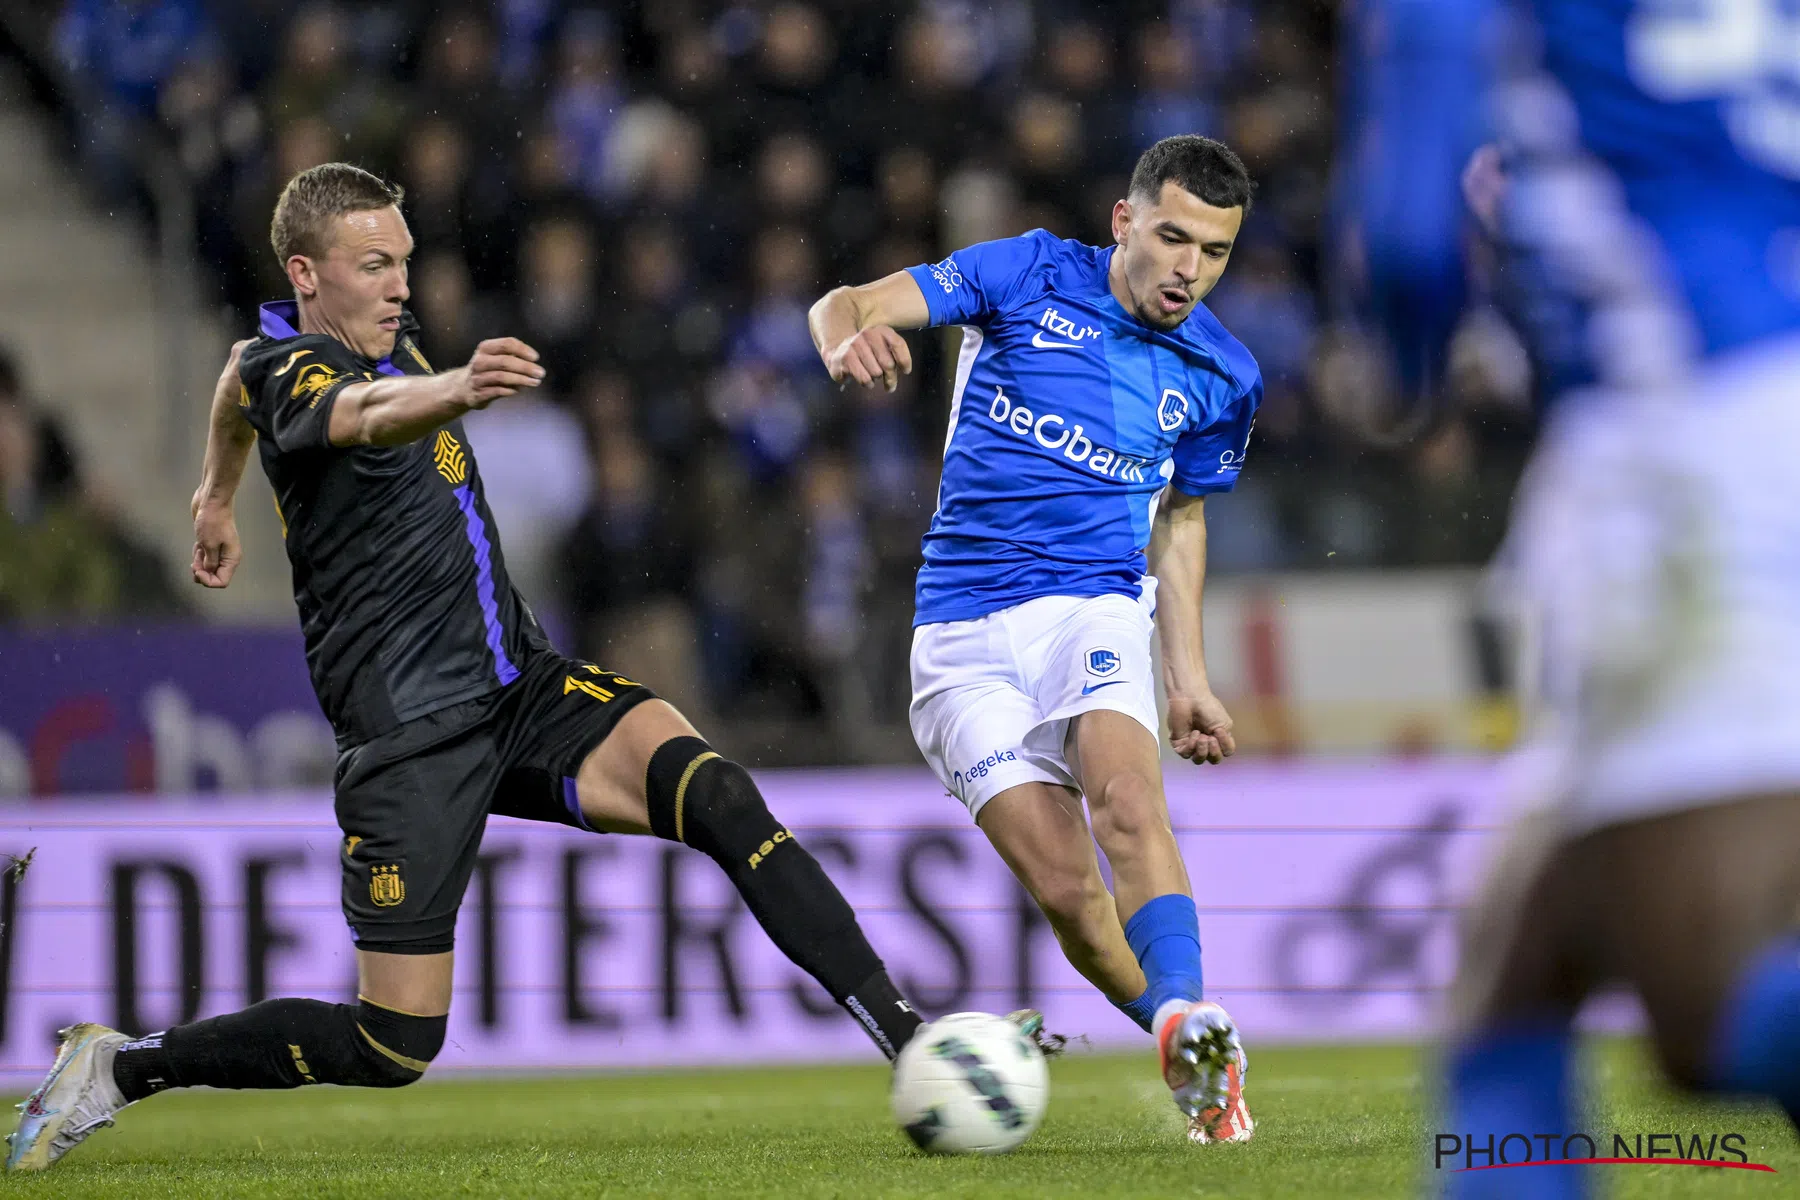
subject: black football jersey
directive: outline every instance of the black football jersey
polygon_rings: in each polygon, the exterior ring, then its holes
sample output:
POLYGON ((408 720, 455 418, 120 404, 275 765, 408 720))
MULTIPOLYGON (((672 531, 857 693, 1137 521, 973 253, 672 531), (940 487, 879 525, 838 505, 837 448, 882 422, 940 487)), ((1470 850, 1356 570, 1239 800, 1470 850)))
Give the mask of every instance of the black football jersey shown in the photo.
POLYGON ((261 459, 279 508, 311 675, 321 705, 343 745, 360 743, 425 714, 503 688, 518 678, 526 656, 548 647, 546 638, 509 580, 472 449, 458 420, 408 445, 333 447, 328 438, 330 408, 342 388, 385 375, 418 375, 432 372, 417 345, 418 323, 406 313, 390 357, 372 362, 327 335, 298 333, 297 305, 290 301, 262 305, 259 337, 241 355, 241 405, 259 437, 261 459))

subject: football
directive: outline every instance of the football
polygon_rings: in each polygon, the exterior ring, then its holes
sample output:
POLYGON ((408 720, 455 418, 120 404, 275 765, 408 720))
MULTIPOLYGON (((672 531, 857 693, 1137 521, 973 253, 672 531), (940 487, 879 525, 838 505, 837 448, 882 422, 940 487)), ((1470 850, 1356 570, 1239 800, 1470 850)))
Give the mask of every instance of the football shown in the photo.
POLYGON ((935 1154, 1003 1154, 1020 1146, 1039 1125, 1048 1099, 1048 1072, 1043 1052, 1014 1023, 993 1014, 971 1012, 948 1015, 924 1026, 906 1046, 895 1065, 891 1106, 897 1123, 920 1149, 935 1154))

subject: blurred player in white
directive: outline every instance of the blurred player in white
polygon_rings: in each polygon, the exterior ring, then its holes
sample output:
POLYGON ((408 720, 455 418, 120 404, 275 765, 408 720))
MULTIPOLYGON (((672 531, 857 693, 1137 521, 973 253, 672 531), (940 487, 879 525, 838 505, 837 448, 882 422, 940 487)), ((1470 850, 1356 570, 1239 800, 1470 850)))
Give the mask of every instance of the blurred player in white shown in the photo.
POLYGON ((1197 1142, 1248 1140, 1254 1127, 1242 1097, 1244 1055, 1225 1010, 1203 999, 1197 914, 1162 787, 1151 639, 1160 630, 1171 745, 1185 759, 1216 763, 1234 751, 1230 718, 1208 685, 1201 634, 1206 495, 1230 489, 1240 471, 1262 385, 1256 362, 1200 302, 1223 274, 1254 189, 1239 158, 1216 140, 1182 135, 1146 150, 1113 214, 1114 246, 1094 248, 1040 231, 965 248, 941 262, 826 294, 811 311, 812 336, 833 380, 893 386, 912 361, 899 329, 963 326, 939 500, 917 581, 911 726, 926 761, 970 813, 1044 912, 1071 964, 1158 1041, 1165 1076, 1197 1142), (1096 840, 1111 866, 1116 896, 1108 892, 1095 851, 1096 840))
MULTIPOLYGON (((1800 440, 1800 16, 1778 0, 1689 3, 1577 0, 1506 6, 1490 0, 1378 0, 1362 9, 1361 123, 1346 193, 1357 210, 1371 296, 1413 375, 1430 366, 1461 303, 1462 174, 1472 211, 1502 252, 1502 294, 1528 333, 1551 413, 1516 505, 1507 554, 1534 630, 1544 744, 1559 748, 1547 803, 1516 826, 1468 923, 1453 1005, 1444 1133, 1471 1140, 1575 1131, 1572 1016, 1596 987, 1625 982, 1643 998, 1661 1064, 1674 1082, 1699 1091, 1770 1096, 1800 1120, 1800 440)), ((1453 1196, 1564 1197, 1586 1194, 1584 1167, 1445 1173, 1442 1185, 1453 1196)))

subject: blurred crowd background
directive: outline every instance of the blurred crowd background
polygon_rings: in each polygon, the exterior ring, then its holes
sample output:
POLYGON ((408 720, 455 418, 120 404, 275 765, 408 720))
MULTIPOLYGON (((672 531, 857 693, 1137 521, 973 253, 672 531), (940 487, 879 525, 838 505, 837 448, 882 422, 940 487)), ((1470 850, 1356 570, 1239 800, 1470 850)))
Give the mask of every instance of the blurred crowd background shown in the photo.
MULTIPOLYGON (((718 720, 811 720, 839 742, 822 760, 879 757, 856 739, 904 720, 912 576, 934 499, 957 334, 914 336, 916 370, 894 395, 834 387, 816 360, 804 314, 819 293, 1034 227, 1101 243, 1137 152, 1159 136, 1196 130, 1229 142, 1262 188, 1224 281, 1208 303, 1260 361, 1268 388, 1240 487, 1208 504, 1214 573, 1481 564, 1493 553, 1532 431, 1526 358, 1507 328, 1477 308, 1463 324, 1450 365, 1447 417, 1419 435, 1340 294, 1355 271, 1355 238, 1332 234, 1334 116, 1356 85, 1333 70, 1340 14, 1323 0, 793 2, 592 4, 509 0, 474 6, 399 0, 337 5, 266 0, 73 0, 16 52, 45 57, 61 82, 56 111, 91 202, 153 229, 145 140, 188 184, 205 300, 247 337, 257 302, 286 294, 267 236, 271 206, 288 176, 321 160, 348 159, 402 182, 417 249, 410 284, 428 358, 455 366, 481 337, 512 333, 539 347, 551 372, 544 392, 479 413, 468 423, 515 578, 566 645, 624 669, 654 658, 660 687, 685 707, 718 720)), ((80 452, 14 368, 0 363, 0 622, 65 622, 181 613, 189 603, 185 564, 135 538, 126 507, 83 477, 80 452)), ((204 437, 200 397, 188 437, 204 437)))

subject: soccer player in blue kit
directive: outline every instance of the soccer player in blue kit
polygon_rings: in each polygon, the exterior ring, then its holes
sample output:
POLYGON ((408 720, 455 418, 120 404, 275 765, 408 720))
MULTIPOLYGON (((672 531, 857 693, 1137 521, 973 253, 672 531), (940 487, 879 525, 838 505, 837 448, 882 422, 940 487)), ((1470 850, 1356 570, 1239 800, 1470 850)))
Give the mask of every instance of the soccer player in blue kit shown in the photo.
POLYGON ((1111 223, 1116 246, 1093 247, 1039 231, 964 248, 940 262, 826 294, 811 310, 812 336, 833 380, 893 386, 912 361, 899 329, 954 325, 963 327, 939 498, 917 582, 910 722, 922 753, 1041 907, 1071 964, 1157 1040, 1165 1078, 1196 1142, 1248 1141, 1254 1128, 1242 1095, 1245 1060, 1236 1029, 1222 1007, 1203 1000, 1198 918, 1162 787, 1151 639, 1160 632, 1171 744, 1187 760, 1216 763, 1234 751, 1231 719, 1208 685, 1201 633, 1206 495, 1231 489, 1240 471, 1263 383, 1251 354, 1199 303, 1223 274, 1254 189, 1239 157, 1219 142, 1192 134, 1162 140, 1143 153, 1111 223), (1109 894, 1095 852, 1096 841, 1111 865, 1116 894, 1109 894))
POLYGON ((1451 1007, 1445 1100, 1432 1189, 1453 1197, 1578 1197, 1589 1191, 1591 1166, 1489 1167, 1609 1153, 1576 1136, 1574 1014, 1596 989, 1624 983, 1640 996, 1664 1073, 1690 1091, 1769 1097, 1800 1122, 1800 418, 1800 15, 1784 0, 1680 3, 1622 0, 1374 0, 1359 10, 1359 97, 1344 194, 1357 215, 1368 294, 1406 365, 1443 361, 1442 343, 1461 306, 1464 237, 1481 226, 1503 265, 1498 292, 1527 335, 1548 412, 1502 554, 1535 637, 1540 803, 1514 825, 1467 923, 1451 1007))

